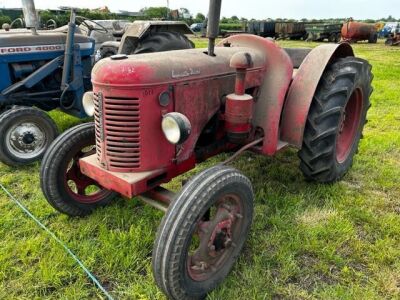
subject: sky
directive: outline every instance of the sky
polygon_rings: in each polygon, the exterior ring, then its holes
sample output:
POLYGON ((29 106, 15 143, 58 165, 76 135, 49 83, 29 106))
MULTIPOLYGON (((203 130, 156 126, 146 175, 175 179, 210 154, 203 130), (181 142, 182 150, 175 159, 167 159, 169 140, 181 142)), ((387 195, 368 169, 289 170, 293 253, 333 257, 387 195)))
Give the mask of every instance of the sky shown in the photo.
MULTIPOLYGON (((235 15, 240 17, 260 19, 273 18, 292 18, 296 19, 307 18, 345 18, 352 17, 356 19, 377 19, 391 15, 396 18, 400 18, 400 0, 385 0, 381 2, 369 0, 302 0, 298 1, 292 0, 280 0, 276 1, 264 0, 223 0, 222 15, 228 17, 235 15)), ((124 10, 133 11, 139 11, 142 7, 157 6, 167 6, 167 0, 137 0, 129 1, 107 0, 84 1, 80 0, 35 0, 36 9, 56 8, 60 6, 71 6, 83 8, 95 8, 103 6, 107 6, 112 11, 124 10)), ((208 0, 168 0, 172 9, 184 7, 188 8, 194 15, 199 12, 206 14, 208 10, 208 0)), ((0 0, 0 8, 5 7, 21 7, 20 0, 0 0)))

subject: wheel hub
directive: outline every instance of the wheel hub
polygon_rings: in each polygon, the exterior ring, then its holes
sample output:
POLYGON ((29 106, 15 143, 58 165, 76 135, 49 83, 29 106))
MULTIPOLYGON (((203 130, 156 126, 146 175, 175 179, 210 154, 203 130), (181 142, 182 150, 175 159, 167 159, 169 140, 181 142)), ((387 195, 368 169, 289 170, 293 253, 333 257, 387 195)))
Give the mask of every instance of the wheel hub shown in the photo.
POLYGON ((42 151, 46 142, 46 136, 43 130, 34 123, 21 123, 14 126, 8 130, 6 135, 7 145, 8 150, 13 154, 19 157, 30 158, 35 156, 42 151))
POLYGON ((197 235, 199 239, 197 248, 191 256, 189 253, 188 266, 189 275, 196 281, 201 281, 211 277, 217 270, 223 266, 225 261, 231 252, 236 246, 234 240, 238 237, 235 237, 235 228, 240 226, 242 217, 240 205, 237 203, 235 198, 231 196, 225 196, 218 202, 214 216, 208 216, 198 223, 197 235))
POLYGON ((342 163, 346 161, 350 154, 354 144, 358 131, 360 123, 363 105, 363 94, 361 89, 356 89, 351 96, 346 105, 342 116, 336 141, 336 159, 338 163, 342 163))

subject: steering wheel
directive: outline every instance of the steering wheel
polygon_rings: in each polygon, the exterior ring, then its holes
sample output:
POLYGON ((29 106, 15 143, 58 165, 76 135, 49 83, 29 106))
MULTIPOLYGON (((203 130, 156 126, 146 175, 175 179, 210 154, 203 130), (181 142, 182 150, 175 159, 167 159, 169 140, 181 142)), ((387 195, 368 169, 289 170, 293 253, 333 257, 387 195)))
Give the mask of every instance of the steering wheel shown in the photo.
POLYGON ((102 33, 108 33, 108 29, 106 28, 102 25, 94 21, 84 17, 78 16, 76 16, 76 21, 78 24, 79 25, 83 25, 90 31, 88 32, 95 31, 102 33), (88 23, 87 21, 93 23, 99 27, 99 28, 88 23))

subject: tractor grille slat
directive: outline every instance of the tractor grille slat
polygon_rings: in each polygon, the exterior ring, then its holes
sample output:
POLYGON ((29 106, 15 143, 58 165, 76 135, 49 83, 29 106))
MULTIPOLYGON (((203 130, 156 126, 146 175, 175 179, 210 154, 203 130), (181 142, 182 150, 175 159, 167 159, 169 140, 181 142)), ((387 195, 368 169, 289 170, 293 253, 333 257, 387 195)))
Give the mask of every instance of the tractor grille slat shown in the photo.
POLYGON ((96 125, 96 142, 97 156, 99 161, 106 159, 109 169, 117 168, 119 170, 140 168, 141 156, 141 149, 140 140, 141 136, 140 127, 140 100, 137 98, 102 97, 95 93, 95 113, 94 117, 96 125))

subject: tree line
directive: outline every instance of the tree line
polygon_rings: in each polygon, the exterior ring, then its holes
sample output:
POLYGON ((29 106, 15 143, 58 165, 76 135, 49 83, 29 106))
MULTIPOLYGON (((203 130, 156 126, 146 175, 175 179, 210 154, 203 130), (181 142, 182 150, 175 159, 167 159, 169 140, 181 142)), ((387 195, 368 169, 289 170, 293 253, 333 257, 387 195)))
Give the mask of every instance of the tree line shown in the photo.
MULTIPOLYGON (((143 19, 159 19, 164 20, 177 19, 186 21, 190 25, 194 23, 203 23, 206 18, 205 14, 199 13, 193 16, 187 8, 182 8, 178 10, 172 10, 166 7, 146 7, 140 10, 141 15, 134 17, 115 14, 107 10, 95 10, 83 9, 79 10, 78 15, 94 20, 111 19, 127 19, 133 21, 143 19)), ((49 20, 55 20, 58 26, 63 26, 67 24, 69 19, 69 11, 58 11, 44 10, 39 12, 40 19, 43 26, 45 26, 49 20)), ((233 16, 231 17, 222 17, 221 20, 222 26, 228 28, 237 29, 243 27, 243 24, 252 21, 257 21, 254 19, 239 18, 238 16, 233 16)), ((343 18, 315 19, 304 19, 299 20, 283 18, 278 18, 273 21, 281 21, 293 22, 297 21, 308 22, 342 22, 347 20, 343 18)), ((373 19, 359 20, 367 23, 386 22, 391 22, 400 21, 391 15, 386 18, 382 18, 378 20, 373 19)), ((10 16, 5 15, 0 12, 0 26, 5 23, 10 23, 14 20, 11 20, 10 16)), ((21 18, 23 17, 21 13, 21 18)))

